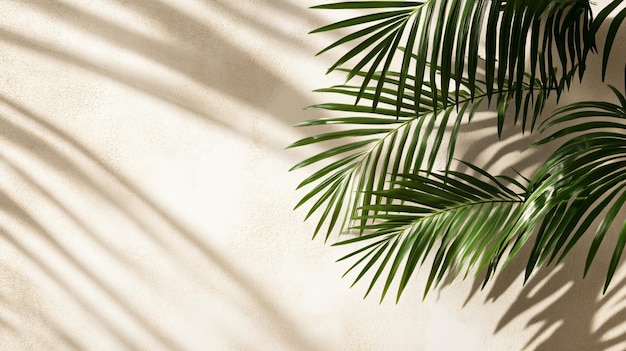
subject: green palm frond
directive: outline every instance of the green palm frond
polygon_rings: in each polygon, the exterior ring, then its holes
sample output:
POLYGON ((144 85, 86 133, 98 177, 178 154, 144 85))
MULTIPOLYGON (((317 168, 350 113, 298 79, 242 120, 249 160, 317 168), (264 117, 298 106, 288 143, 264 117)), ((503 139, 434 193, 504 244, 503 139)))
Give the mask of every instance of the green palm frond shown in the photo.
MULTIPOLYGON (((557 100, 577 75, 582 80, 588 54, 596 52, 596 40, 603 24, 610 22, 604 45, 602 75, 604 80, 611 50, 626 15, 626 9, 618 10, 623 0, 612 1, 593 19, 588 0, 429 0, 421 1, 350 1, 314 6, 319 9, 360 9, 362 14, 320 28, 312 32, 352 31, 320 51, 350 47, 329 70, 347 73, 346 83, 317 91, 334 95, 339 102, 319 104, 311 107, 334 112, 338 116, 305 121, 296 126, 322 126, 330 130, 292 143, 291 147, 332 144, 291 168, 318 167, 298 186, 310 188, 295 208, 311 203, 307 216, 319 215, 314 237, 324 230, 326 240, 332 232, 353 236, 334 245, 353 245, 353 250, 339 260, 356 260, 348 270, 356 274, 355 282, 370 279, 366 297, 382 281, 381 301, 396 283, 398 300, 418 266, 430 265, 424 295, 447 279, 471 272, 485 272, 484 285, 491 279, 502 261, 509 262, 533 237, 534 242, 526 269, 527 279, 536 267, 562 260, 585 233, 595 229, 585 268, 586 274, 608 232, 626 208, 626 96, 611 86, 620 104, 596 101, 574 103, 559 109, 539 127, 541 131, 558 129, 535 146, 557 141, 564 142, 528 181, 526 186, 509 177, 495 177, 476 166, 466 164, 475 174, 461 173, 450 167, 463 118, 469 122, 484 101, 497 115, 498 136, 502 133, 505 117, 514 109, 515 124, 521 115, 523 129, 533 132, 548 97, 555 92, 557 100)), ((607 273, 605 290, 609 285, 626 244, 626 221, 621 227, 607 273)))
MULTIPOLYGON (((335 245, 358 244, 363 245, 341 259, 359 258, 348 272, 360 267, 355 283, 369 274, 372 278, 366 295, 370 293, 378 280, 385 280, 381 299, 386 295, 394 279, 401 274, 397 295, 398 299, 416 267, 423 264, 429 252, 435 252, 424 294, 440 283, 447 274, 454 279, 462 270, 467 274, 473 267, 478 272, 486 270, 484 284, 491 278, 503 258, 511 260, 535 233, 534 244, 526 267, 526 280, 537 266, 562 260, 583 235, 591 229, 595 220, 601 218, 590 247, 585 267, 586 274, 615 219, 626 210, 626 97, 612 86, 620 104, 594 101, 574 103, 558 109, 542 126, 542 131, 559 126, 557 131, 536 143, 536 147, 557 140, 566 139, 562 146, 553 153, 530 181, 527 187, 509 178, 492 176, 477 167, 469 165, 480 176, 474 176, 449 170, 443 173, 425 172, 398 174, 391 187, 374 193, 384 199, 379 203, 364 206, 359 224, 353 227, 363 234, 335 245), (502 183, 504 178, 519 189, 515 192, 502 183)), ((626 222, 623 222, 608 269, 604 290, 608 287, 617 267, 626 244, 626 222)))
MULTIPOLYGON (((514 82, 524 82, 526 72, 531 73, 526 82, 533 82, 537 76, 546 94, 553 89, 559 93, 571 80, 572 72, 578 68, 581 76, 584 70, 585 40, 591 21, 591 11, 587 0, 517 0, 513 1, 459 0, 432 0, 428 1, 352 1, 313 6, 318 9, 364 9, 372 12, 315 29, 312 33, 351 28, 355 30, 327 47, 319 53, 347 44, 354 45, 331 67, 328 72, 352 63, 347 75, 348 81, 362 71, 367 71, 355 100, 361 99, 373 76, 378 72, 382 78, 375 90, 371 105, 375 108, 383 91, 384 81, 394 62, 398 61, 400 84, 394 87, 399 100, 408 86, 404 79, 410 74, 414 75, 413 88, 416 95, 421 95, 424 82, 431 81, 435 89, 443 91, 440 101, 435 94, 432 106, 447 106, 449 89, 454 96, 460 88, 458 77, 467 76, 470 95, 474 97, 478 69, 485 70, 487 99, 514 88, 514 82), (441 68, 438 72, 430 68, 430 64, 441 68), (398 53, 399 46, 407 49, 403 53, 398 53), (485 50, 481 50, 481 42, 484 37, 485 50), (526 58, 531 60, 528 68, 526 58), (441 79, 434 79, 438 73, 441 79), (557 73, 557 64, 561 73, 557 73)), ((522 94, 521 83, 513 90, 519 102, 522 94)))
MULTIPOLYGON (((595 257, 599 247, 618 214, 626 211, 626 97, 616 89, 611 87, 618 98, 619 104, 598 101, 580 102, 562 107, 548 120, 544 128, 559 127, 558 131, 538 142, 539 145, 565 138, 569 138, 559 149, 550 156, 545 164, 539 169, 530 185, 533 190, 524 206, 525 218, 517 224, 515 230, 521 229, 523 233, 517 247, 521 246, 529 236, 532 228, 542 222, 535 242, 527 268, 527 278, 537 265, 555 260, 560 261, 592 226, 593 221, 604 213, 601 223, 597 228, 588 255, 585 267, 586 274, 595 257)), ((626 221, 622 225, 609 267, 605 284, 605 291, 616 269, 626 242, 626 221)))
MULTIPOLYGON (((621 25, 626 17, 626 8, 622 8, 610 21, 609 28, 605 40, 602 63, 602 80, 605 81, 608 63, 612 47, 621 25)), ((586 41, 587 43, 587 47, 585 51, 595 50, 596 45, 595 43, 598 32, 600 28, 610 16, 623 2, 623 0, 614 0, 601 10, 593 21, 588 32, 586 41)))
POLYGON ((491 176, 476 167, 468 165, 481 174, 477 177, 458 172, 401 175, 395 182, 395 188, 375 192, 388 201, 367 206, 366 225, 356 227, 360 231, 366 231, 364 235, 339 242, 335 245, 360 244, 365 246, 339 259, 359 258, 347 273, 360 266, 355 284, 371 270, 373 275, 366 297, 380 278, 385 281, 380 300, 387 294, 394 279, 399 278, 396 300, 399 298, 417 267, 423 265, 429 252, 436 249, 424 293, 437 286, 448 273, 454 279, 463 269, 466 275, 477 262, 485 268, 509 243, 503 244, 501 239, 508 234, 510 225, 519 217, 526 190, 524 186, 513 180, 514 185, 520 189, 516 192, 503 185, 503 178, 499 179, 491 176), (373 266, 378 266, 373 273, 373 266))
MULTIPOLYGON (((423 170, 432 170, 443 146, 447 146, 445 166, 446 171, 454 154, 457 137, 463 117, 470 121, 481 103, 488 95, 485 82, 477 80, 474 86, 475 95, 472 99, 466 78, 459 81, 458 98, 453 98, 436 89, 430 82, 424 82, 421 94, 417 96, 412 86, 405 89, 401 104, 397 111, 397 89, 384 87, 377 106, 373 111, 369 104, 377 98, 374 92, 381 78, 386 85, 393 87, 400 84, 402 77, 401 72, 388 72, 384 78, 377 74, 371 76, 371 85, 365 89, 359 104, 330 103, 311 106, 315 108, 343 112, 346 116, 318 119, 302 122, 298 126, 341 125, 345 129, 308 137, 294 143, 289 147, 296 147, 329 141, 341 142, 340 146, 332 147, 295 165, 292 170, 321 163, 325 165, 301 182, 298 188, 315 184, 295 207, 297 208, 310 201, 315 201, 307 214, 307 218, 317 211, 321 213, 314 237, 326 226, 326 240, 336 227, 341 231, 357 217, 363 222, 368 217, 371 204, 379 205, 383 199, 377 192, 390 188, 400 174, 408 174, 423 170), (431 107, 435 100, 440 102, 435 108, 431 107), (420 99, 420 105, 413 102, 420 99), (442 103, 447 98, 447 104, 442 103)), ((532 115, 530 123, 534 124, 544 105, 547 95, 539 94, 532 100, 531 95, 542 88, 537 79, 534 86, 523 84, 521 91, 525 92, 524 117, 532 115)), ((360 86, 340 85, 318 91, 353 97, 359 94, 360 86)), ((504 93, 498 103, 498 123, 500 132, 512 98, 504 93)), ((404 79, 410 83, 416 78, 408 74, 404 79)), ((366 76, 368 72, 358 72, 357 75, 366 76)))

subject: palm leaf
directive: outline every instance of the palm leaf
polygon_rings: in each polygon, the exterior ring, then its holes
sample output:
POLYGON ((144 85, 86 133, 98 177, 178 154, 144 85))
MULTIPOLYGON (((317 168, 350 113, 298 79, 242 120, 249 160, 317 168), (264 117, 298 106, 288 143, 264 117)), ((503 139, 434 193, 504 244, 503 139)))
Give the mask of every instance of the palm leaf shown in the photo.
MULTIPOLYGON (((417 98, 412 84, 415 78, 412 74, 403 77, 408 83, 402 97, 395 96, 397 89, 384 88, 380 97, 376 97, 375 92, 382 78, 387 86, 399 86, 403 73, 390 71, 384 78, 378 73, 371 76, 370 86, 365 89, 359 104, 328 103, 311 106, 315 108, 342 112, 347 115, 341 117, 317 119, 303 122, 296 126, 344 125, 344 129, 327 133, 323 133, 297 141, 289 147, 296 147, 336 140, 341 144, 313 156, 297 164, 293 169, 322 164, 316 171, 301 182, 299 186, 313 186, 295 208, 315 200, 306 218, 318 211, 322 212, 314 237, 326 226, 326 240, 337 225, 339 233, 358 216, 363 223, 371 212, 376 210, 369 205, 378 205, 384 200, 377 192, 389 188, 400 174, 410 174, 420 170, 431 171, 441 152, 441 148, 447 145, 445 164, 446 171, 453 157, 458 133, 463 118, 471 119, 480 103, 486 98, 485 83, 479 80, 474 82, 476 95, 471 98, 466 78, 455 81, 454 86, 460 86, 456 99, 449 95, 444 99, 444 94, 429 82, 423 82, 422 93, 417 98), (379 100, 378 106, 372 111, 369 105, 374 98, 379 100), (435 109, 431 107, 435 100, 439 102, 435 109), (344 198, 340 193, 349 194, 344 198), (419 105, 413 101, 420 99, 419 105), (335 218, 343 218, 338 223, 335 218)), ((359 95, 363 87, 347 85, 340 85, 318 91, 352 97, 359 95)), ((504 94, 499 104, 499 132, 511 98, 504 94)), ((535 100, 538 108, 533 111, 533 124, 543 105, 542 94, 535 100)), ((522 91, 529 95, 542 87, 523 85, 522 91)), ((368 72, 361 71, 356 74, 361 77, 368 76, 368 72)))
POLYGON ((394 188, 376 191, 377 195, 389 200, 367 206, 365 225, 357 225, 356 229, 367 233, 358 237, 338 242, 334 245, 359 244, 363 246, 339 260, 361 257, 349 270, 360 267, 355 283, 361 279, 374 267, 378 267, 371 280, 366 296, 370 293, 378 280, 385 276, 381 299, 385 297, 394 281, 398 279, 397 300, 401 296, 416 268, 425 263, 428 253, 438 245, 424 293, 437 286, 448 273, 454 278, 462 271, 469 272, 476 263, 492 259, 484 253, 496 244, 500 246, 500 238, 509 232, 507 228, 518 216, 526 189, 521 188, 519 194, 506 187, 497 179, 472 166, 482 174, 476 177, 453 171, 438 173, 421 172, 415 174, 399 175, 394 188))
MULTIPOLYGON (((454 0, 428 0, 424 1, 357 1, 332 3, 312 7, 319 9, 362 9, 368 13, 315 29, 315 33, 349 27, 359 29, 324 48, 320 53, 349 44, 353 46, 330 68, 329 72, 352 63, 347 71, 347 80, 351 79, 361 71, 367 72, 356 97, 357 102, 362 98, 375 71, 380 75, 379 84, 373 92, 372 107, 376 107, 385 86, 384 81, 394 61, 399 61, 399 85, 393 86, 399 99, 404 95, 405 79, 412 71, 414 95, 421 96, 424 81, 431 81, 433 90, 442 91, 441 100, 435 94, 430 102, 433 109, 441 105, 445 108, 449 104, 448 94, 456 95, 459 87, 449 92, 449 87, 460 82, 455 77, 467 76, 470 95, 474 98, 476 91, 476 71, 484 69, 487 98, 507 92, 516 96, 516 106, 521 106, 523 74, 530 72, 526 82, 532 84, 538 76, 543 95, 555 89, 558 95, 571 80, 572 72, 580 68, 579 73, 582 78, 586 53, 584 39, 591 38, 588 33, 591 22, 591 12, 588 1, 572 0, 518 0, 514 1, 454 0), (485 50, 480 49, 484 23, 486 27, 485 50), (530 68, 526 67, 526 59, 530 52, 530 68), (400 47, 406 48, 406 53, 397 52, 400 47), (555 69, 557 57, 560 70, 555 69), (477 60, 480 55, 484 60, 477 60)), ((416 98, 416 110, 422 101, 416 98)))
MULTIPOLYGON (((558 98, 577 74, 582 80, 587 54, 594 51, 597 31, 622 1, 614 1, 593 20, 588 0, 427 0, 423 1, 353 1, 314 6, 321 9, 363 9, 362 14, 319 28, 314 33, 348 28, 353 30, 319 52, 351 46, 328 70, 346 72, 346 84, 318 90, 355 103, 322 103, 311 107, 336 112, 343 115, 302 122, 296 126, 335 126, 340 127, 295 142, 291 147, 332 142, 333 146, 297 164, 292 169, 316 166, 316 170, 298 185, 310 188, 296 207, 312 202, 307 218, 317 213, 319 217, 314 237, 325 229, 325 239, 335 230, 342 234, 346 228, 356 236, 339 242, 335 245, 352 245, 356 248, 339 260, 355 260, 347 273, 355 271, 355 282, 370 278, 366 296, 383 280, 381 301, 396 281, 398 300, 417 268, 432 258, 424 295, 447 277, 453 278, 463 272, 486 271, 484 283, 490 280, 503 259, 511 260, 531 238, 535 238, 526 269, 526 279, 537 266, 561 260, 590 228, 595 219, 605 214, 592 241, 585 269, 586 273, 607 233, 626 204, 626 97, 612 87, 621 105, 605 102, 581 102, 562 107, 540 129, 559 127, 557 131, 538 142, 536 146, 559 140, 567 140, 525 185, 510 177, 494 177, 477 167, 467 164, 477 175, 456 172, 450 167, 462 118, 470 120, 483 101, 494 102, 499 136, 509 110, 514 107, 516 124, 521 115, 523 128, 533 131, 546 99, 555 91, 558 98), (440 172, 432 171, 446 144, 445 165, 440 172)), ((626 223, 623 224, 610 262, 605 287, 609 285, 626 244, 626 223)), ((604 47, 603 76, 614 39, 626 13, 623 9, 611 22, 604 47)))

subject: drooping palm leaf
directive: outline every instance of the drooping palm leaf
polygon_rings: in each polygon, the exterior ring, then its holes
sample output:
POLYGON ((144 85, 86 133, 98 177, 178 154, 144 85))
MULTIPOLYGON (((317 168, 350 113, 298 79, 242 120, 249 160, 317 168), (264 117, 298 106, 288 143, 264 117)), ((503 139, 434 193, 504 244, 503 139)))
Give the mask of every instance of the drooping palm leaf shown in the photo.
POLYGON ((400 175, 394 188, 376 192, 377 195, 389 200, 367 206, 369 211, 364 211, 368 224, 356 226, 367 234, 339 242, 334 245, 366 245, 339 259, 359 258, 347 273, 356 268, 361 267, 354 284, 369 272, 374 274, 366 294, 369 294, 379 279, 385 281, 381 296, 381 302, 394 280, 399 279, 396 300, 400 297, 415 269, 423 264, 431 250, 437 250, 431 266, 424 294, 439 284, 447 273, 454 277, 462 271, 469 272, 476 263, 492 261, 492 256, 499 253, 500 246, 501 238, 508 233, 510 226, 519 215, 526 191, 523 186, 515 182, 520 189, 516 192, 503 185, 502 179, 493 178, 483 171, 470 165, 481 174, 475 177, 464 173, 452 171, 441 173, 400 175))
MULTIPOLYGON (((294 143, 290 147, 302 146, 329 140, 340 140, 342 145, 320 153, 297 164, 292 170, 324 161, 326 165, 301 182, 300 187, 316 182, 316 186, 308 192, 295 208, 317 197, 306 218, 316 211, 324 209, 314 235, 327 223, 326 239, 333 230, 339 217, 344 217, 343 222, 349 221, 357 215, 357 209, 365 204, 376 203, 381 200, 378 196, 373 195, 372 191, 384 189, 389 178, 400 172, 407 172, 426 164, 434 165, 435 155, 443 141, 443 133, 454 111, 451 107, 434 112, 425 109, 418 111, 413 110, 413 105, 405 105, 397 118, 396 111, 381 104, 375 109, 374 114, 369 114, 370 106, 332 103, 312 106, 315 108, 338 111, 352 114, 346 116, 308 121, 298 124, 298 126, 341 124, 350 127, 341 131, 326 133, 303 139, 294 143)), ((320 90, 346 95, 352 95, 358 87, 339 86, 320 90)), ((454 116, 457 131, 464 113, 469 105, 468 100, 462 104, 460 112, 454 116)), ((374 98, 370 94, 365 94, 363 100, 374 98)), ((381 102, 386 103, 387 98, 383 97, 381 102)))
MULTIPOLYGON (((585 274, 593 261, 599 247, 618 214, 626 212, 626 97, 616 89, 611 87, 620 103, 616 104, 607 102, 594 101, 573 103, 557 110, 542 129, 559 126, 560 129, 536 144, 540 145, 565 138, 569 138, 546 162, 537 172, 530 185, 533 190, 524 206, 524 219, 518 223, 514 229, 522 232, 522 238, 511 253, 514 254, 530 235, 532 228, 542 222, 531 255, 527 268, 527 278, 535 267, 545 262, 549 263, 554 260, 560 261, 590 228, 594 220, 606 211, 592 241, 585 267, 585 274)), ((606 290, 616 269, 626 242, 626 222, 624 222, 617 240, 607 274, 605 285, 606 290)))
MULTIPOLYGON (((421 95, 416 96, 411 83, 405 90, 398 110, 394 108, 397 103, 397 89, 383 88, 378 105, 372 112, 370 104, 376 97, 374 92, 382 78, 387 86, 395 87, 400 84, 401 72, 389 72, 384 78, 377 74, 373 75, 358 104, 332 103, 316 105, 312 108, 344 112, 345 116, 319 119, 302 122, 296 126, 344 125, 344 129, 308 137, 293 143, 290 147, 303 146, 332 140, 341 142, 340 146, 332 147, 297 164, 292 170, 324 162, 324 166, 302 181, 299 187, 313 186, 295 208, 314 200, 306 218, 319 211, 321 215, 314 236, 326 226, 326 239, 337 226, 340 232, 350 222, 358 217, 364 222, 372 204, 381 204, 382 198, 376 193, 392 186, 399 174, 408 174, 423 170, 432 170, 443 146, 447 144, 446 171, 453 156, 458 132, 464 115, 470 121, 478 106, 487 97, 485 81, 477 80, 474 84, 475 95, 472 100, 467 79, 459 79, 457 98, 447 95, 447 105, 443 104, 444 94, 429 82, 424 82, 421 95), (435 100, 440 101, 435 109, 431 107, 435 100), (417 99, 421 100, 420 104, 413 103, 417 99)), ((537 79, 532 87, 523 83, 522 91, 526 93, 524 115, 532 114, 532 124, 541 111, 546 95, 538 94, 532 103, 529 95, 541 88, 537 79), (533 103, 535 104, 531 112, 526 111, 533 103)), ((319 91, 355 97, 362 88, 358 86, 341 85, 319 91)), ((500 132, 510 100, 504 93, 498 103, 498 123, 500 132)), ((407 74, 405 81, 412 83, 416 77, 407 74)), ((357 72, 358 76, 366 76, 368 72, 357 72)))
MULTIPOLYGON (((579 67, 581 77, 584 70, 584 57, 586 53, 584 42, 591 22, 591 11, 587 0, 494 0, 429 0, 425 1, 349 1, 313 6, 318 9, 363 9, 371 12, 316 29, 312 33, 329 31, 357 26, 354 32, 345 36, 323 49, 320 53, 345 44, 354 45, 328 71, 353 63, 347 73, 348 81, 362 71, 366 73, 356 98, 357 102, 362 98, 374 74, 380 75, 371 104, 375 108, 383 91, 385 79, 394 61, 398 61, 400 82, 395 88, 397 98, 401 99, 407 86, 404 79, 410 74, 414 75, 413 90, 417 96, 421 95, 424 81, 432 82, 434 90, 442 90, 441 102, 435 94, 431 107, 448 104, 448 94, 455 95, 460 88, 458 77, 467 76, 470 95, 475 96, 476 72, 480 69, 485 71, 486 90, 488 99, 495 93, 499 95, 505 92, 516 96, 516 104, 520 106, 523 92, 521 84, 514 84, 525 80, 524 73, 530 72, 527 82, 533 82, 538 77, 546 95, 553 89, 560 93, 571 79, 571 72, 579 67), (405 53, 398 53, 399 46, 406 48, 405 53), (485 50, 480 49, 484 37, 485 50), (440 67, 439 72, 429 67, 440 67), (554 67, 559 64, 560 74, 554 67), (527 68, 527 58, 531 64, 527 68), (441 79, 434 79, 439 74, 441 79)), ((415 99, 416 109, 422 101, 415 99)), ((403 100, 398 100, 398 109, 403 100)))

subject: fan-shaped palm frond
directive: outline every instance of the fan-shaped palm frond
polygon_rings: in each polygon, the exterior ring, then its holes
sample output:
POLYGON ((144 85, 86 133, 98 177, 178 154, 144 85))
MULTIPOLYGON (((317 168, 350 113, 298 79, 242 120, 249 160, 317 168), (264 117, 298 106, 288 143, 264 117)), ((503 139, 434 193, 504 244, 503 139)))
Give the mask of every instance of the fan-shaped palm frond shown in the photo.
POLYGON ((407 86, 405 78, 412 72, 415 78, 412 83, 415 95, 421 95, 424 82, 429 79, 434 89, 442 91, 442 96, 433 96, 432 107, 448 104, 448 94, 453 94, 460 89, 460 81, 453 78, 466 76, 470 94, 474 98, 477 70, 485 70, 486 93, 489 100, 494 93, 515 95, 517 105, 521 105, 522 93, 521 84, 514 86, 514 82, 523 82, 528 71, 527 82, 534 82, 535 77, 539 77, 546 95, 552 88, 560 94, 564 85, 570 82, 573 71, 580 66, 580 76, 584 72, 585 39, 591 22, 590 2, 583 0, 495 0, 429 0, 425 1, 352 1, 313 6, 319 9, 366 9, 372 12, 318 28, 313 33, 352 27, 354 31, 326 47, 320 53, 344 44, 358 42, 329 68, 329 72, 353 61, 347 73, 348 81, 362 71, 366 71, 357 100, 363 97, 371 79, 377 71, 381 78, 373 94, 372 105, 375 109, 383 90, 384 83, 393 61, 399 61, 399 84, 392 88, 397 90, 398 109, 407 86), (407 48, 402 54, 398 54, 397 47, 407 48), (482 51, 480 41, 484 38, 485 43, 482 51), (561 73, 557 74, 556 65, 560 65, 561 73), (432 66, 441 67, 438 71, 429 68, 432 66), (485 61, 478 60, 481 55, 485 61), (440 79, 434 78, 440 73, 440 79))
MULTIPOLYGON (((343 125, 346 129, 308 137, 293 143, 290 147, 302 146, 331 140, 340 141, 341 145, 315 155, 297 164, 292 170, 323 162, 327 164, 302 181, 299 187, 317 183, 295 207, 316 199, 309 212, 307 218, 317 211, 322 211, 314 236, 327 224, 326 239, 340 222, 342 230, 347 223, 358 217, 364 222, 373 204, 379 205, 384 199, 377 193, 392 186, 399 174, 409 174, 421 170, 431 171, 443 145, 447 144, 446 171, 453 156, 458 132, 464 115, 470 121, 478 106, 488 95, 485 82, 478 80, 474 83, 475 96, 471 98, 471 92, 466 79, 459 79, 457 97, 446 96, 429 81, 424 81, 421 95, 415 95, 415 89, 409 85, 401 97, 402 105, 397 105, 396 89, 384 88, 380 97, 376 97, 374 92, 381 78, 389 86, 398 86, 402 79, 410 83, 416 80, 414 76, 389 71, 384 78, 377 73, 370 78, 371 85, 364 90, 361 102, 355 105, 350 104, 332 103, 311 106, 315 108, 350 113, 346 116, 320 119, 303 122, 296 126, 343 125), (379 105, 372 111, 369 102, 379 98, 379 105), (430 106, 439 101, 435 108, 430 106), (413 100, 421 100, 419 105, 413 100), (446 136, 446 128, 450 129, 446 136), (447 104, 442 103, 447 98, 447 104)), ((538 94, 531 103, 531 95, 538 90, 542 90, 539 81, 535 79, 535 85, 531 86, 524 83, 521 90, 525 93, 524 116, 532 115, 532 125, 541 111, 546 95, 538 94), (527 111, 534 102, 533 112, 527 111)), ((362 88, 358 86, 340 85, 318 91, 355 97, 362 88)), ((500 132, 510 101, 504 94, 498 102, 498 123, 500 132)), ((357 75, 366 76, 368 72, 358 72, 357 75)))
MULTIPOLYGON (((537 172, 530 185, 532 193, 524 205, 524 219, 517 223, 513 231, 518 230, 521 236, 512 254, 526 241, 535 226, 541 223, 527 268, 527 277, 537 265, 556 259, 560 261, 590 228, 593 222, 603 211, 607 211, 597 229, 590 248, 585 268, 585 275, 592 263, 599 247, 618 214, 626 210, 626 97, 616 89, 611 87, 619 100, 619 104, 598 101, 580 102, 560 108, 547 122, 544 128, 559 126, 558 131, 540 141, 537 145, 564 138, 569 138, 547 161, 537 172)), ((605 286, 606 290, 616 269, 626 242, 626 221, 622 226, 608 270, 605 286)))
POLYGON ((357 227, 366 234, 334 244, 341 245, 362 243, 366 245, 339 260, 360 257, 347 273, 360 266, 360 271, 354 283, 358 281, 376 265, 376 269, 366 294, 370 292, 380 277, 386 274, 381 300, 385 297, 394 279, 399 275, 399 282, 396 299, 399 299, 410 278, 418 265, 424 264, 428 253, 438 244, 436 254, 432 263, 424 294, 440 283, 447 273, 454 277, 463 270, 467 273, 477 263, 488 261, 503 248, 500 238, 508 233, 510 224, 519 216, 526 189, 519 183, 509 178, 496 179, 476 167, 468 165, 480 173, 480 178, 459 172, 402 175, 394 182, 396 187, 376 193, 389 201, 367 206, 373 215, 367 215, 367 225, 357 227), (510 181, 519 188, 517 193, 502 184, 503 179, 510 181))

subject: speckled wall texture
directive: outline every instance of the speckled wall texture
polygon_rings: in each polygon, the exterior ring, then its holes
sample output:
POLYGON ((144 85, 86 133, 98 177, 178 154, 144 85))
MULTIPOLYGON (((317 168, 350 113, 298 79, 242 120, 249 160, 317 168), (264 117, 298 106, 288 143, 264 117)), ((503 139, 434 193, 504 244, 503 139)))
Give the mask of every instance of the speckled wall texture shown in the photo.
MULTIPOLYGON (((350 286, 351 280, 341 278, 347 265, 333 262, 346 250, 309 240, 316 223, 303 221, 305 211, 291 211, 303 193, 294 190, 309 170, 288 173, 289 167, 315 152, 316 148, 284 149, 308 131, 290 127, 300 121, 322 116, 322 112, 302 109, 324 99, 311 90, 342 82, 340 76, 323 74, 340 52, 314 57, 315 53, 333 40, 333 34, 307 35, 310 30, 337 19, 340 14, 306 9, 320 1, 280 0, 0 0, 0 263, 0 350, 478 350, 623 350, 626 346, 624 269, 620 270, 608 295, 601 296, 602 281, 608 258, 602 257, 589 278, 581 280, 584 255, 573 255, 561 265, 540 271, 523 287, 523 262, 513 262, 495 281, 480 292, 478 282, 469 278, 433 292, 422 302, 423 274, 412 282, 399 303, 362 298, 366 285, 350 286)), ((515 149, 531 142, 522 138, 504 138, 505 151, 480 146, 495 142, 495 128, 470 131, 459 148, 495 170, 506 168, 521 155, 515 149)), ((565 97, 572 101, 591 94, 609 95, 597 80, 565 97)), ((534 157, 530 154, 525 168, 532 169, 534 157)))

